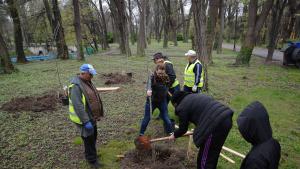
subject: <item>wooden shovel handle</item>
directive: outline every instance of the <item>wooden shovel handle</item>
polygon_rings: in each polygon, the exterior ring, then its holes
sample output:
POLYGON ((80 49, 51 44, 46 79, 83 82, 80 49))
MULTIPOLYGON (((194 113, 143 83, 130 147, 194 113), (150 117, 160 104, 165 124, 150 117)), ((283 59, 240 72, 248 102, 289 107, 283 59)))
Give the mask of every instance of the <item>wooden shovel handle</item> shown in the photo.
MULTIPOLYGON (((169 140, 169 137, 163 137, 161 138, 151 139, 150 141, 151 143, 161 141, 169 140)), ((187 132, 182 136, 188 136, 193 134, 194 133, 189 131, 187 132)))

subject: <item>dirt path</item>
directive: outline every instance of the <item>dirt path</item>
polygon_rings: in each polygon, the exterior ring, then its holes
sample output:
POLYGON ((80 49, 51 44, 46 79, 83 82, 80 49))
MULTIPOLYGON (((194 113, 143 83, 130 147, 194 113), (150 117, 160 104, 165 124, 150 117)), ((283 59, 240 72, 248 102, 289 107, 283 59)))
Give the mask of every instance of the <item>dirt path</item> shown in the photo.
MULTIPOLYGON (((253 54, 257 56, 259 56, 265 58, 267 57, 268 50, 265 48, 255 47, 253 51, 253 54)), ((278 50, 275 50, 273 56, 273 60, 281 61, 282 63, 283 59, 283 53, 278 50)), ((222 46, 223 48, 228 49, 233 49, 233 44, 223 43, 222 46)), ((237 51, 240 51, 241 46, 237 45, 236 46, 237 51)))

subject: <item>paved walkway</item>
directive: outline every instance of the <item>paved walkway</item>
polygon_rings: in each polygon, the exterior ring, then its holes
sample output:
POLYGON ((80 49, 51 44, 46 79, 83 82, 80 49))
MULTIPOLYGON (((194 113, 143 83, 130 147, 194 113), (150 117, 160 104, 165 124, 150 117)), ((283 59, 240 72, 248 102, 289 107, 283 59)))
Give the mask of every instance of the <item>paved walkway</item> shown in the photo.
MULTIPOLYGON (((265 58, 267 57, 268 50, 265 48, 255 47, 252 54, 255 55, 265 58)), ((280 50, 275 50, 273 56, 273 60, 283 61, 283 52, 278 51, 280 50)), ((223 48, 228 49, 233 49, 233 44, 231 44, 223 43, 222 46, 223 48)), ((236 50, 239 51, 241 47, 238 45, 236 45, 236 50)))

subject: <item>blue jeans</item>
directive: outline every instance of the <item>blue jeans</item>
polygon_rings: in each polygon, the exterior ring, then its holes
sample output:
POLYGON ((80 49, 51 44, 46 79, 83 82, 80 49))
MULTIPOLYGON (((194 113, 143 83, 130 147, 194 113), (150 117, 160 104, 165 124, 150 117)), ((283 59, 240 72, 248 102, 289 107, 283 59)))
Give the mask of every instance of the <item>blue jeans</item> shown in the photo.
POLYGON ((188 92, 197 93, 201 93, 202 88, 198 87, 196 92, 194 92, 192 91, 192 87, 189 87, 184 85, 183 90, 183 91, 188 92))
POLYGON ((164 121, 165 129, 167 133, 169 133, 173 132, 172 129, 172 125, 168 114, 168 110, 167 99, 164 99, 162 102, 158 103, 153 103, 152 101, 152 112, 150 112, 150 105, 148 97, 145 106, 145 112, 144 117, 142 121, 140 131, 140 135, 144 135, 144 131, 145 132, 150 120, 151 113, 157 108, 159 109, 160 113, 159 117, 164 121))

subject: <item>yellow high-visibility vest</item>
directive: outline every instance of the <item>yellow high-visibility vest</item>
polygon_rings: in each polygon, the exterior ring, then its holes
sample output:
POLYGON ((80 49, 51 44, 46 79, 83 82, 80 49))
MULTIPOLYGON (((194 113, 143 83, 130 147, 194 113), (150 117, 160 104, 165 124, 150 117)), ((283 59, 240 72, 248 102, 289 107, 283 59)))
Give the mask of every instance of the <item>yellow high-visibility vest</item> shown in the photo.
MULTIPOLYGON (((172 88, 173 88, 177 86, 178 84, 179 86, 179 82, 176 78, 171 87, 172 88)), ((165 59, 164 64, 167 63, 174 65, 173 64, 173 63, 167 60, 166 61, 165 59)))
MULTIPOLYGON (((72 103, 72 101, 70 97, 70 92, 72 88, 74 85, 75 84, 71 84, 70 86, 69 84, 69 117, 71 121, 77 124, 82 124, 81 120, 80 119, 76 113, 74 107, 72 103)), ((86 99, 83 93, 82 94, 82 102, 85 108, 86 108, 86 99)))
MULTIPOLYGON (((184 76, 184 85, 188 87, 193 87, 195 83, 195 73, 193 71, 196 64, 198 63, 202 65, 201 63, 198 59, 194 62, 194 63, 189 66, 189 65, 188 63, 185 69, 184 76)), ((203 87, 204 77, 203 65, 202 67, 202 71, 200 81, 198 85, 198 87, 203 87)))

